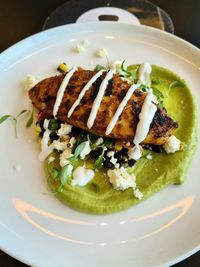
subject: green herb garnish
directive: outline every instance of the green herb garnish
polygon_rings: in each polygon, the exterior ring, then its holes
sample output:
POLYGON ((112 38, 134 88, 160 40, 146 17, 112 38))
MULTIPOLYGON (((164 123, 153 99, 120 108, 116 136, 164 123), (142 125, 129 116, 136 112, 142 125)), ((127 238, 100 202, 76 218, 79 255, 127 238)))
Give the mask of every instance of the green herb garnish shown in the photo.
POLYGON ((139 88, 140 88, 140 90, 144 92, 148 92, 149 91, 149 87, 143 84, 141 84, 139 88))
POLYGON ((58 130, 60 126, 59 122, 55 119, 50 119, 48 126, 48 129, 53 132, 54 131, 58 130))
POLYGON ((96 193, 100 192, 100 188, 99 185, 93 182, 91 184, 94 189, 96 193))
POLYGON ((169 85, 169 90, 176 87, 181 86, 183 86, 182 83, 176 80, 174 81, 172 81, 169 85))
POLYGON ((62 168, 60 174, 60 176, 61 184, 64 185, 66 184, 67 180, 71 174, 73 166, 70 164, 68 164, 63 167, 62 168))
POLYGON ((94 163, 94 167, 97 168, 101 168, 103 163, 104 158, 105 146, 103 146, 101 155, 99 157, 94 163))
POLYGON ((105 137, 104 139, 104 143, 103 143, 105 147, 109 148, 113 143, 113 139, 105 137))
POLYGON ((53 170, 53 178, 56 179, 58 177, 59 171, 58 169, 54 167, 53 170))
POLYGON ((23 111, 19 112, 17 116, 9 115, 4 115, 1 117, 0 118, 0 124, 7 120, 9 118, 11 118, 12 119, 14 123, 14 127, 15 133, 16 138, 18 138, 17 126, 19 117, 23 114, 26 113, 31 113, 31 115, 26 124, 26 127, 30 127, 33 121, 33 110, 32 112, 29 110, 23 109, 25 110, 21 110, 23 111))
POLYGON ((26 124, 26 128, 28 128, 32 125, 34 116, 34 109, 32 109, 32 112, 31 112, 26 124))
POLYGON ((153 90, 153 94, 157 97, 158 101, 162 98, 163 100, 164 96, 163 93, 161 91, 154 87, 152 87, 153 90))
POLYGON ((160 85, 164 82, 160 79, 155 79, 155 78, 151 80, 151 83, 156 85, 160 85))
POLYGON ((85 146, 87 141, 83 141, 85 142, 81 142, 76 148, 74 152, 74 157, 76 158, 80 155, 83 150, 85 146))
POLYGON ((0 120, 0 125, 2 123, 9 118, 13 116, 11 115, 5 115, 1 117, 0 120))
POLYGON ((103 65, 97 64, 94 70, 95 71, 99 71, 105 68, 102 66, 103 65))

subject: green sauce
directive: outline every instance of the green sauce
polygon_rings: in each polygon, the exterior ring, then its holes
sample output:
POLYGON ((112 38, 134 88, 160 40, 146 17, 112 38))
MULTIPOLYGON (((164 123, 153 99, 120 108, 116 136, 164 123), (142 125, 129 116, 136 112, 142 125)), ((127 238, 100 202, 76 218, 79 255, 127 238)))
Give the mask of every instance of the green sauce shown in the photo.
MULTIPOLYGON (((152 87, 157 87, 166 97, 164 103, 169 115, 178 122, 179 127, 175 133, 176 137, 180 139, 185 145, 184 150, 171 154, 161 153, 159 154, 152 152, 152 161, 142 157, 136 164, 133 171, 136 176, 138 189, 143 192, 144 196, 143 200, 170 184, 181 184, 184 180, 197 143, 197 121, 195 105, 189 88, 183 80, 175 74, 168 70, 157 66, 153 66, 153 70, 151 76, 153 82, 152 87), (170 90, 169 88, 170 83, 172 85, 170 90), (163 81, 160 84, 159 80, 163 81)), ((55 194, 62 202, 71 207, 79 210, 85 212, 97 214, 103 214, 110 213, 122 210, 142 201, 137 199, 133 195, 133 190, 129 189, 124 191, 118 191, 114 190, 108 180, 105 168, 96 173, 94 179, 84 187, 74 186, 73 188, 70 184, 70 180, 63 188, 63 192, 55 194), (94 184, 98 185, 98 190, 95 190, 94 184)), ((53 192, 57 191, 58 181, 53 178, 53 168, 59 168, 59 160, 57 156, 55 161, 49 164, 46 162, 46 167, 49 185, 53 192)), ((93 168, 92 162, 86 162, 87 168, 93 168)), ((128 68, 136 68, 134 65, 128 68)), ((82 164, 80 161, 78 165, 82 164)))

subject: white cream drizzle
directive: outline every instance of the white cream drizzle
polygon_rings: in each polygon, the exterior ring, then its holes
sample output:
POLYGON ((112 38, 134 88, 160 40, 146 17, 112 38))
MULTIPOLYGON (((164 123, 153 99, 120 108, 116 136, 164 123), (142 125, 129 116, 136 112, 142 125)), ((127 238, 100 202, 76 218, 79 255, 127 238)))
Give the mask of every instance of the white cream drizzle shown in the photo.
POLYGON ((152 85, 151 84, 150 73, 151 75, 152 69, 151 65, 147 62, 146 62, 142 64, 141 64, 138 71, 139 73, 138 83, 144 84, 148 86, 152 85))
POLYGON ((143 104, 142 109, 139 115, 139 122, 136 129, 136 132, 133 143, 136 145, 133 148, 129 149, 128 154, 129 158, 136 160, 138 160, 141 156, 142 154, 141 147, 139 144, 145 139, 148 134, 150 126, 150 125, 157 110, 157 106, 153 103, 154 99, 153 92, 152 94, 152 89, 150 89, 149 92, 146 97, 143 104))
POLYGON ((71 116, 75 109, 80 103, 81 99, 83 98, 85 94, 92 85, 106 70, 101 70, 95 74, 87 83, 83 88, 80 93, 77 99, 74 103, 70 109, 68 113, 68 119, 71 116))
POLYGON ((152 89, 150 89, 149 92, 145 98, 142 108, 142 109, 139 115, 139 122, 136 129, 136 133, 134 139, 134 144, 137 145, 141 143, 146 137, 149 131, 150 125, 152 121, 154 116, 157 109, 157 106, 152 102, 154 99, 153 92, 152 94, 152 89))
POLYGON ((66 75, 61 84, 59 90, 58 90, 56 99, 53 109, 53 116, 56 117, 57 115, 58 110, 60 105, 62 101, 63 95, 64 97, 64 92, 68 84, 70 79, 73 75, 76 70, 77 72, 77 68, 76 66, 74 67, 70 70, 69 71, 66 75))
POLYGON ((93 103, 91 111, 87 122, 87 126, 89 129, 93 126, 97 113, 103 97, 105 91, 107 87, 109 81, 113 76, 116 72, 115 71, 111 69, 106 75, 106 76, 102 82, 99 89, 98 93, 93 103))
POLYGON ((140 85, 141 84, 133 84, 129 89, 126 94, 119 106, 118 106, 117 110, 111 120, 108 126, 107 127, 106 131, 106 135, 109 135, 112 131, 115 125, 116 124, 119 117, 123 111, 124 108, 131 97, 133 93, 140 85))

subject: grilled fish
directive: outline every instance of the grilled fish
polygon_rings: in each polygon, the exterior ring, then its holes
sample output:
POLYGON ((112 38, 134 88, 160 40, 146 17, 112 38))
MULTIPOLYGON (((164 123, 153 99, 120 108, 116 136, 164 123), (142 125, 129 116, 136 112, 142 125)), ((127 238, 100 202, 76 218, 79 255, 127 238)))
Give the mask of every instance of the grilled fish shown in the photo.
MULTIPOLYGON (((82 129, 100 136, 106 136, 105 133, 107 127, 111 119, 115 113, 120 103, 126 94, 131 85, 128 82, 121 79, 121 77, 116 73, 109 82, 97 114, 94 124, 91 129, 88 129, 87 122, 93 103, 101 83, 105 77, 106 73, 103 74, 94 82, 72 114, 70 118, 67 117, 68 112, 77 98, 82 89, 97 71, 86 70, 79 68, 78 69, 71 78, 65 90, 63 98, 57 114, 57 118, 62 121, 82 129)), ((125 143, 133 141, 139 119, 139 115, 145 98, 147 94, 138 89, 132 95, 112 131, 108 136, 108 137, 122 140, 125 143)), ((63 74, 45 79, 29 90, 29 96, 33 104, 39 111, 43 112, 49 116, 53 115, 53 109, 57 94, 57 92, 66 74, 63 74)), ((141 143, 159 145, 164 144, 173 133, 178 126, 178 124, 168 116, 165 108, 158 107, 150 127, 149 132, 146 139, 141 143)))

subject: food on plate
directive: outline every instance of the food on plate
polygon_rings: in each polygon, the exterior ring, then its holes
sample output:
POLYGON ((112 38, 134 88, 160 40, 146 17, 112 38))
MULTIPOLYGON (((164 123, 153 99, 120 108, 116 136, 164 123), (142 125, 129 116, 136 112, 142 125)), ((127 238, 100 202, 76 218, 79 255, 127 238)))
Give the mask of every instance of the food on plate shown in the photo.
POLYGON ((36 127, 37 134, 41 139, 41 152, 39 156, 40 160, 44 160, 49 184, 56 196, 68 205, 83 211, 102 214, 121 210, 141 201, 169 184, 177 184, 182 183, 196 146, 196 123, 195 108, 191 94, 184 81, 173 73, 161 67, 153 66, 147 63, 127 67, 125 61, 116 61, 108 70, 99 65, 93 70, 86 70, 76 66, 61 74, 42 80, 29 90, 29 96, 33 104, 39 112, 36 127))

